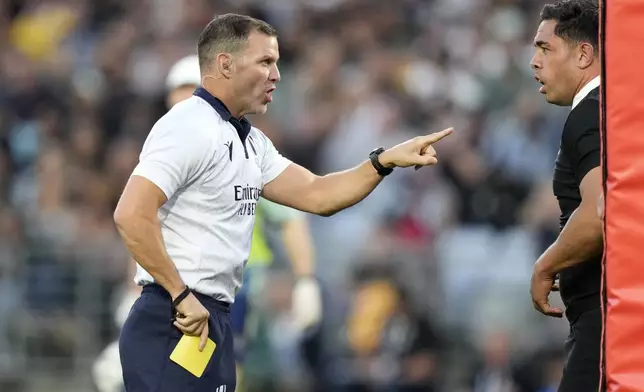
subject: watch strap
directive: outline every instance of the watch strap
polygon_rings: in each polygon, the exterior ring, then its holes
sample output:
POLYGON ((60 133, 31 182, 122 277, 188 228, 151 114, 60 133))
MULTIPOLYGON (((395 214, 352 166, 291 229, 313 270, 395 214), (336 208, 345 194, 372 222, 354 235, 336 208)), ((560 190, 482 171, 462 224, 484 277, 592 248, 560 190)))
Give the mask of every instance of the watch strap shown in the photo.
POLYGON ((393 168, 388 168, 382 165, 379 160, 379 156, 383 151, 384 153, 385 149, 381 147, 371 152, 369 157, 372 164, 378 174, 384 177, 392 173, 393 172, 393 168))

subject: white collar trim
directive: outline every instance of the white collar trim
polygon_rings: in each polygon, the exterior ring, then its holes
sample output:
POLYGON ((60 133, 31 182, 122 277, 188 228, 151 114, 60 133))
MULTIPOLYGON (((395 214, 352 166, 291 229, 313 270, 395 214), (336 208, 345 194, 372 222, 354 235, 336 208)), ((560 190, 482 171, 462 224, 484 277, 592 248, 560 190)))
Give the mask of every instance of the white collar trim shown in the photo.
POLYGON ((575 108, 591 91, 600 86, 600 76, 596 76, 596 77, 587 83, 574 97, 571 110, 575 108))

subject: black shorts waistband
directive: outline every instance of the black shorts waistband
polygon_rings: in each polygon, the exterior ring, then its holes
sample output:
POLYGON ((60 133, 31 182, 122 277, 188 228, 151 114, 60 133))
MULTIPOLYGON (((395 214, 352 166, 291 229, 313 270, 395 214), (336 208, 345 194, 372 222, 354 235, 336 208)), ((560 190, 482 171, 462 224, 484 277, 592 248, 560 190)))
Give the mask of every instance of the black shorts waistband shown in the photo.
MULTIPOLYGON (((196 296, 199 301, 205 306, 210 308, 210 307, 226 313, 230 313, 230 304, 226 302, 215 299, 213 297, 203 294, 191 289, 192 294, 196 296)), ((160 285, 156 283, 150 283, 143 286, 142 293, 150 293, 163 296, 169 300, 171 300, 171 296, 167 290, 160 285)))

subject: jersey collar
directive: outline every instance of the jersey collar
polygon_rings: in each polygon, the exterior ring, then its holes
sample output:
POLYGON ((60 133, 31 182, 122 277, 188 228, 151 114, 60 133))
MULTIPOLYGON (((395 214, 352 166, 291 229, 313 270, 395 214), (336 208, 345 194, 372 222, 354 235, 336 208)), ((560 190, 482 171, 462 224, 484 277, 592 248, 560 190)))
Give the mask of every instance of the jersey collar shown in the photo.
POLYGON ((575 108, 591 91, 600 86, 600 76, 597 76, 587 83, 574 97, 572 106, 571 110, 575 108))
POLYGON ((245 142, 245 140, 249 134, 251 129, 251 123, 243 116, 240 121, 237 118, 233 117, 230 111, 221 100, 211 94, 205 89, 203 87, 199 87, 194 91, 193 95, 200 97, 205 101, 226 121, 230 122, 236 130, 242 142, 245 142))

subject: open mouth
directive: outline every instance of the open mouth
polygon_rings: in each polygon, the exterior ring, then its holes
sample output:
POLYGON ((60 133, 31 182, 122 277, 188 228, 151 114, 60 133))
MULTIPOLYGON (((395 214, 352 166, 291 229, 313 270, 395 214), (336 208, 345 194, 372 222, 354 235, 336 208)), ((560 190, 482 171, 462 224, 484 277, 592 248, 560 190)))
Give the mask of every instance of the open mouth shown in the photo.
POLYGON ((545 83, 546 82, 542 81, 535 73, 534 78, 537 82, 541 84, 541 86, 539 90, 540 93, 544 93, 545 89, 545 83))
POLYGON ((267 90, 266 91, 265 96, 266 94, 266 101, 268 102, 272 102, 272 94, 276 89, 276 87, 272 87, 267 90))

